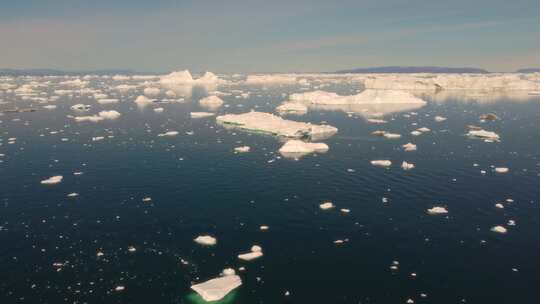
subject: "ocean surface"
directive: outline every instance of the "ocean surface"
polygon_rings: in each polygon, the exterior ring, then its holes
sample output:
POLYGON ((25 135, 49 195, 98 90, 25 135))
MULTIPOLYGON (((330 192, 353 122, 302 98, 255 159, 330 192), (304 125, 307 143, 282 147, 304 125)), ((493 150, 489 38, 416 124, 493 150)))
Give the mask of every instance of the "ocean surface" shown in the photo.
MULTIPOLYGON (((91 80, 91 86, 119 99, 119 103, 101 105, 85 94, 63 94, 55 101, 38 101, 6 93, 0 96, 0 109, 35 108, 36 112, 6 113, 0 117, 0 303, 202 303, 189 286, 218 276, 224 268, 235 268, 244 282, 221 303, 467 303, 538 303, 537 287, 540 283, 540 96, 466 92, 421 94, 429 104, 415 108, 399 106, 357 111, 347 108, 311 108, 305 116, 288 115, 286 119, 334 125, 340 132, 325 141, 330 151, 294 159, 284 158, 277 152, 283 141, 272 136, 222 128, 213 118, 191 119, 190 111, 205 111, 197 101, 208 94, 208 88, 191 87, 183 101, 155 103, 141 109, 132 101, 143 92, 140 88, 125 94, 115 93, 109 80, 91 80), (118 119, 95 122, 77 122, 69 116, 86 115, 113 109, 121 113, 118 119), (500 134, 500 142, 488 142, 467 137, 468 125, 475 125, 500 134), (265 256, 250 262, 240 261, 236 255, 249 251, 252 245, 261 245, 265 256), (216 246, 201 246, 193 241, 197 236, 209 234, 217 238, 216 246), (400 139, 388 139, 371 135, 376 129, 402 134, 400 139), (56 175, 64 176, 61 184, 45 185, 40 181, 56 175), (69 109, 79 103, 92 105, 92 109, 82 114, 69 109), (429 215, 426 210, 435 206, 444 206, 449 214, 429 215), (371 165, 370 160, 391 159, 392 165, 386 168, 371 165), (386 124, 369 123, 365 117, 375 112, 386 124), (480 114, 495 113, 499 120, 480 122, 480 114), (401 146, 409 141, 417 145, 417 151, 405 152, 401 146), (424 126, 432 130, 416 137, 409 132, 424 126), (234 153, 235 146, 251 146, 250 153, 234 153), (320 210, 319 203, 333 201, 335 209, 320 210), (401 170, 402 160, 416 164, 413 170, 401 170), (507 228, 507 234, 494 233, 491 228, 500 225, 507 228), (494 167, 509 167, 509 173, 496 173, 494 167), (157 136, 168 131, 179 131, 177 136, 157 136), (55 104, 56 109, 44 109, 44 104, 55 104), (446 121, 435 121, 434 116, 445 116, 446 121), (152 111, 162 106, 162 114, 152 111)), ((271 112, 292 93, 313 90, 314 84, 220 87, 225 103, 216 114, 256 111, 271 112), (239 99, 240 92, 250 94, 239 99)), ((46 98, 59 95, 54 84, 61 80, 15 79, 16 83, 35 81, 47 82, 36 95, 46 98)), ((363 89, 352 83, 335 81, 323 89, 347 95, 363 89)))

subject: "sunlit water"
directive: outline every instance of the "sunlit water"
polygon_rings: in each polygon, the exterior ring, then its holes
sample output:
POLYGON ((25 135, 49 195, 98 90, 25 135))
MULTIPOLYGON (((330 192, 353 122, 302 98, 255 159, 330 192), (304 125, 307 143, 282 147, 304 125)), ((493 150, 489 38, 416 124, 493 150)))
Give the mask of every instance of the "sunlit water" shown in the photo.
MULTIPOLYGON (((284 159, 277 152, 282 143, 274 137, 225 129, 215 123, 215 118, 190 119, 189 112, 202 110, 196 101, 206 92, 195 87, 192 97, 182 102, 160 104, 164 113, 154 113, 155 104, 141 110, 132 102, 141 90, 122 95, 118 104, 100 105, 92 98, 76 96, 59 98, 56 109, 46 110, 39 104, 4 94, 1 109, 36 106, 37 112, 0 115, 0 202, 0 303, 193 303, 198 299, 190 290, 191 284, 215 277, 226 267, 247 268, 240 275, 244 284, 227 298, 231 303, 405 303, 410 298, 416 303, 536 303, 539 271, 540 179, 540 98, 427 96, 428 106, 385 115, 388 124, 369 124, 361 115, 312 108, 307 115, 287 118, 316 123, 325 122, 339 128, 339 133, 325 141, 331 148, 327 153, 310 155, 298 160, 284 159), (76 123, 67 115, 91 115, 102 109, 114 109, 123 114, 119 119, 95 123, 76 123), (471 124, 498 132, 502 142, 488 143, 463 136, 471 124), (255 244, 262 246, 265 256, 252 262, 241 262, 235 257, 255 244), (192 241, 200 234, 210 234, 218 238, 217 246, 203 247, 192 241), (391 140, 369 135, 377 129, 403 134, 401 139, 391 140), (448 207, 449 215, 429 216, 425 210, 437 205, 448 207), (69 107, 75 103, 92 104, 91 112, 76 114, 69 107), (44 186, 39 181, 54 175, 64 175, 62 183, 44 186), (394 163, 388 169, 370 165, 372 159, 389 159, 394 163), (502 118, 494 122, 479 122, 479 115, 491 112, 502 118), (318 204, 329 199, 337 208, 322 212, 318 204), (405 153, 400 145, 413 141, 419 150, 405 153), (422 126, 433 130, 415 138, 410 132, 422 126), (234 154, 233 147, 250 145, 251 153, 234 154), (403 160, 416 164, 416 168, 406 172, 399 167, 403 160), (498 234, 489 230, 498 224, 508 228, 508 234, 498 234), (180 133, 172 138, 156 136, 171 129, 180 133), (510 167, 510 173, 496 174, 493 167, 510 167), (92 136, 115 136, 93 143, 92 136), (434 122, 436 114, 449 118, 443 122, 434 122), (348 215, 339 211, 343 207, 352 210, 348 215), (260 225, 269 225, 269 231, 260 231, 260 225), (515 220, 516 226, 507 226, 508 220, 515 220), (115 291, 116 286, 125 286, 125 291, 115 291), (79 197, 66 197, 75 191, 79 197), (504 209, 494 207, 503 201, 504 209), (389 268, 398 261, 397 270, 389 268)), ((225 105, 217 113, 239 113, 253 109, 271 113, 289 94, 307 89, 298 86, 235 87, 251 94, 247 99, 224 96, 225 105)), ((347 95, 360 88, 353 84, 334 84, 324 89, 347 95)))

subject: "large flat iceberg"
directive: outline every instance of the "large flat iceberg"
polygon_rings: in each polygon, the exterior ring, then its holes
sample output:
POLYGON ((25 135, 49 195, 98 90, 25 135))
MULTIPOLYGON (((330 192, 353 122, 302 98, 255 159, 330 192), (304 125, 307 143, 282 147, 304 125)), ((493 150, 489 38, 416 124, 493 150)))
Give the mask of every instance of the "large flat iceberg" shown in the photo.
POLYGON ((242 285, 241 278, 237 275, 232 274, 226 275, 217 278, 211 279, 202 283, 196 284, 190 287, 196 292, 206 301, 217 301, 222 299, 229 293, 233 290, 242 285))
POLYGON ((309 102, 313 104, 324 105, 344 105, 377 104, 413 104, 426 105, 425 101, 407 92, 392 90, 367 90, 355 95, 349 95, 343 96, 332 92, 320 91, 316 91, 301 93, 291 94, 289 99, 292 101, 305 102, 309 102))
POLYGON ((327 138, 337 133, 338 129, 329 125, 318 125, 309 123, 286 120, 278 116, 268 113, 251 111, 243 114, 228 114, 216 117, 216 121, 222 125, 249 131, 260 132, 290 138, 307 138, 318 139, 327 138))

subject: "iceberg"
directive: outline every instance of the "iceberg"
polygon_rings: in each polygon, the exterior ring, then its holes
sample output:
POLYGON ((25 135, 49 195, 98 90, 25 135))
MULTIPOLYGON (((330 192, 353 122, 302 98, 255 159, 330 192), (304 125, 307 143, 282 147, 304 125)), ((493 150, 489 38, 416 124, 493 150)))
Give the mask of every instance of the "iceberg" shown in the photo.
POLYGON ((158 134, 157 136, 160 137, 170 137, 178 135, 180 133, 177 131, 166 131, 168 132, 158 134))
POLYGON ((158 97, 160 94, 160 89, 155 87, 146 87, 143 92, 145 96, 152 98, 158 97))
POLYGON ((480 129, 478 130, 471 130, 465 135, 472 138, 478 138, 491 141, 499 141, 500 137, 497 133, 480 129))
POLYGON ((55 176, 53 176, 44 180, 41 181, 41 184, 49 185, 56 184, 60 183, 63 179, 63 176, 59 175, 55 176))
POLYGON ((448 213, 447 209, 443 207, 437 206, 434 207, 429 209, 427 209, 427 213, 431 215, 446 214, 448 213))
POLYGON ((206 112, 191 112, 190 115, 191 118, 203 118, 210 117, 215 115, 214 113, 206 112))
POLYGON ((327 210, 331 209, 335 207, 333 203, 331 202, 324 202, 320 204, 319 207, 322 210, 327 210))
POLYGON ((244 130, 265 133, 290 138, 306 138, 319 139, 329 137, 337 133, 338 129, 332 126, 326 125, 319 125, 282 119, 281 117, 268 113, 251 111, 246 113, 238 114, 228 114, 216 117, 216 121, 224 126, 227 126, 244 130))
POLYGON ((85 116, 77 116, 73 117, 74 120, 78 122, 99 122, 105 120, 113 120, 118 118, 122 115, 120 113, 114 110, 110 110, 112 111, 102 111, 97 114, 99 115, 85 116))
POLYGON ((137 105, 138 107, 143 108, 153 103, 153 100, 152 100, 147 97, 143 95, 139 95, 134 101, 137 105))
POLYGON ((389 160, 372 160, 371 163, 372 165, 377 166, 386 167, 391 166, 392 162, 389 160))
POLYGON ((197 79, 194 79, 188 69, 182 71, 177 71, 160 77, 160 84, 163 86, 168 87, 182 85, 207 85, 224 83, 224 81, 220 79, 214 74, 210 72, 206 72, 203 76, 197 79))
POLYGON ((509 168, 503 167, 496 167, 495 170, 496 173, 500 173, 502 174, 507 173, 509 172, 509 168))
POLYGON ((209 96, 200 100, 199 103, 202 107, 204 107, 208 109, 216 109, 222 106, 224 102, 223 101, 222 99, 216 96, 209 96))
POLYGON ((238 258, 245 261, 250 261, 259 258, 263 256, 262 248, 260 246, 256 245, 255 245, 251 247, 251 251, 247 253, 238 255, 238 258))
POLYGON ((211 236, 207 235, 201 235, 203 236, 199 236, 193 240, 195 241, 195 242, 201 245, 207 246, 211 246, 216 245, 217 241, 217 239, 211 236))
POLYGON ((289 102, 285 102, 276 108, 276 110, 280 115, 289 114, 302 115, 306 113, 307 113, 308 108, 304 105, 300 103, 289 102))
POLYGON ((491 231, 494 232, 498 233, 503 234, 507 233, 507 229, 505 227, 501 226, 496 226, 491 228, 491 231))
POLYGON ((408 152, 412 151, 416 151, 417 150, 417 146, 415 144, 411 143, 407 143, 407 144, 402 145, 403 150, 408 152))
MULTIPOLYGON (((211 279, 202 283, 196 284, 191 286, 191 289, 198 293, 202 297, 204 301, 218 301, 222 299, 229 293, 233 290, 242 285, 241 279, 238 275, 234 274, 229 274, 217 278, 211 279)), ((229 273, 229 271, 223 271, 223 273, 229 273)))
POLYGON ((234 148, 234 152, 239 153, 246 153, 250 152, 250 147, 248 146, 239 146, 241 147, 236 147, 234 148))
POLYGON ((387 90, 365 90, 357 95, 342 96, 335 93, 323 91, 316 91, 301 93, 291 94, 289 98, 291 101, 304 102, 309 102, 313 104, 324 105, 345 105, 380 104, 411 104, 426 105, 425 101, 405 91, 387 90))
POLYGON ((415 165, 411 163, 409 163, 405 161, 403 161, 401 166, 403 170, 410 170, 415 168, 415 165))
POLYGON ((316 143, 306 142, 299 140, 289 140, 279 149, 279 153, 285 157, 292 158, 298 158, 305 155, 313 153, 320 153, 327 152, 329 148, 325 143, 316 143))

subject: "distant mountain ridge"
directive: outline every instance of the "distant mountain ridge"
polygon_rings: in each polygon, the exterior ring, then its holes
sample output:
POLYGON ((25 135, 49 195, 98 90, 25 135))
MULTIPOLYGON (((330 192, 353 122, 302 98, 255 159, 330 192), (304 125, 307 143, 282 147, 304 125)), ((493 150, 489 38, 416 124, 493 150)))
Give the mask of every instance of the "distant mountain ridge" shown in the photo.
POLYGON ((70 76, 89 75, 114 75, 118 74, 127 75, 132 75, 137 73, 131 70, 123 69, 114 69, 92 70, 66 71, 53 69, 0 69, 0 76, 61 76, 66 75, 70 76))
POLYGON ((521 69, 516 72, 520 73, 540 73, 540 68, 523 68, 525 69, 521 69))
POLYGON ((417 66, 419 67, 411 66, 385 66, 387 67, 382 67, 360 68, 344 70, 336 71, 336 73, 468 73, 485 74, 490 72, 483 69, 478 68, 462 67, 455 68, 447 67, 423 66, 417 66))

